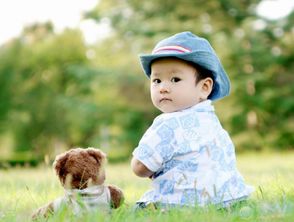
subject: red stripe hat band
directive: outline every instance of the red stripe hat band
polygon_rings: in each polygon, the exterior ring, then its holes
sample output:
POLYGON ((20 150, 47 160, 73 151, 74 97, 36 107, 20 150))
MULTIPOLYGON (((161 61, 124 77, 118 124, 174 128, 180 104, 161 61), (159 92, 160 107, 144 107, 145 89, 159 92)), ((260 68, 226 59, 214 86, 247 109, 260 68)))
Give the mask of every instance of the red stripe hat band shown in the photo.
POLYGON ((162 51, 174 51, 182 53, 192 52, 191 50, 180 46, 162 46, 164 47, 155 48, 157 49, 153 50, 152 54, 156 54, 162 51))

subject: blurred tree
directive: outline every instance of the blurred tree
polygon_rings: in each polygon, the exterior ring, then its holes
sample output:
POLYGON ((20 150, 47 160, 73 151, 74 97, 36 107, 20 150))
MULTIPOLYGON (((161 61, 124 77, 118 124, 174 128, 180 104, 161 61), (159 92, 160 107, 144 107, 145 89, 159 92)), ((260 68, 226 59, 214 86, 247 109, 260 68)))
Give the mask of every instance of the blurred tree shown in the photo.
POLYGON ((294 39, 293 34, 293 27, 289 24, 293 24, 293 13, 284 19, 274 22, 267 21, 259 19, 243 25, 245 32, 240 36, 237 34, 236 38, 231 39, 232 45, 232 49, 231 60, 238 69, 234 78, 236 82, 236 90, 238 93, 236 100, 241 108, 240 112, 234 115, 232 121, 233 131, 240 135, 245 135, 244 147, 248 149, 261 149, 265 147, 271 147, 277 149, 285 149, 294 148, 294 137, 292 132, 294 131, 294 101, 292 97, 294 90, 293 84, 294 80, 293 74, 294 68, 293 64, 294 52, 294 48, 292 43, 294 39))
POLYGON ((43 24, 36 24, 25 29, 23 35, 19 38, 1 48, 0 61, 0 75, 2 87, 0 92, 1 98, 1 117, 2 127, 13 135, 14 139, 14 148, 17 152, 24 151, 33 151, 35 156, 40 157, 53 151, 56 146, 60 144, 73 145, 71 144, 87 145, 90 136, 95 129, 94 122, 98 115, 97 108, 92 102, 91 90, 89 87, 90 83, 96 75, 98 71, 89 67, 86 55, 86 49, 80 32, 72 30, 67 30, 58 35, 53 34, 52 27, 49 23, 43 24))
MULTIPOLYGON (((215 48, 232 80, 232 92, 230 97, 216 103, 221 117, 226 127, 233 133, 238 149, 258 149, 273 148, 282 149, 293 148, 294 140, 293 133, 293 99, 290 98, 293 93, 293 47, 293 13, 285 19, 275 22, 258 17, 256 13, 256 7, 261 0, 249 1, 237 1, 229 0, 213 1, 167 0, 163 5, 160 1, 110 0, 101 0, 95 9, 87 13, 86 17, 91 18, 97 21, 109 20, 114 32, 113 37, 107 40, 108 52, 105 57, 111 59, 114 53, 125 60, 122 64, 129 75, 124 75, 125 80, 136 78, 141 71, 139 67, 136 55, 140 52, 150 52, 156 42, 165 37, 180 31, 189 30, 208 39, 215 48)), ((149 104, 145 91, 138 90, 137 95, 144 103, 149 104)), ((132 98, 133 93, 129 95, 128 90, 122 90, 121 97, 132 98)), ((148 105, 144 110, 152 117, 155 113, 148 105)), ((137 80, 136 85, 145 85, 141 81, 137 80)), ((147 81, 141 77, 142 81, 147 81)), ((124 88, 122 84, 118 86, 124 88)), ((135 104, 130 104, 130 108, 135 104)))
POLYGON ((189 30, 208 39, 221 59, 232 81, 232 89, 231 96, 216 103, 218 113, 226 129, 230 131, 239 150, 252 149, 259 150, 267 148, 288 149, 293 147, 294 141, 293 132, 294 128, 293 113, 294 108, 293 91, 293 13, 286 18, 276 21, 271 21, 260 18, 255 14, 255 9, 260 0, 248 1, 238 1, 228 0, 212 1, 168 0, 163 3, 159 1, 111 0, 101 0, 97 7, 85 14, 85 18, 95 19, 98 23, 107 21, 111 26, 113 31, 109 37, 90 46, 85 45, 82 35, 78 30, 66 30, 59 34, 55 34, 53 25, 49 23, 35 24, 25 28, 20 37, 4 45, 0 49, 0 134, 13 135, 13 147, 17 153, 29 152, 38 157, 55 152, 59 147, 66 148, 74 146, 97 146, 108 152, 110 158, 127 158, 145 131, 159 111, 154 108, 150 100, 148 79, 144 77, 138 59, 138 53, 150 53, 155 43, 169 35, 182 31, 189 30))

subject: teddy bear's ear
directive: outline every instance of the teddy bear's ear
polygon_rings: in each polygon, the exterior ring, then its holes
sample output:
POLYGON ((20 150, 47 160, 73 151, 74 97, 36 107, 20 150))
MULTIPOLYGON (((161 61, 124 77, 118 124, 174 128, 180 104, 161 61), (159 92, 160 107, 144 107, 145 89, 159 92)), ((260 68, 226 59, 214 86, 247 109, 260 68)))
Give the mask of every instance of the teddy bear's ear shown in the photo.
POLYGON ((62 178, 65 174, 66 173, 64 167, 69 155, 69 153, 67 152, 65 153, 63 153, 57 156, 56 156, 55 160, 53 164, 53 168, 55 169, 56 173, 59 177, 60 178, 62 178))
POLYGON ((102 164, 106 159, 106 154, 100 150, 98 149, 92 148, 88 148, 87 150, 88 154, 94 157, 101 166, 102 164))

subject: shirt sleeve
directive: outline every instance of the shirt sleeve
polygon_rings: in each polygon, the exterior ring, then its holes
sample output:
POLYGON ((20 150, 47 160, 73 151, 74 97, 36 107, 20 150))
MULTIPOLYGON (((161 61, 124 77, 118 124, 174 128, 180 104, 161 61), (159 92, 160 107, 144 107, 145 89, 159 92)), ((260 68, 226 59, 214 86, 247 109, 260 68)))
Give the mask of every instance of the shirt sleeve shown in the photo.
POLYGON ((174 133, 172 128, 168 126, 165 122, 159 119, 155 119, 152 125, 146 132, 133 152, 133 156, 138 160, 144 164, 147 168, 153 172, 157 172, 162 166, 164 162, 168 161, 173 155, 174 149, 173 142, 174 144, 174 133))

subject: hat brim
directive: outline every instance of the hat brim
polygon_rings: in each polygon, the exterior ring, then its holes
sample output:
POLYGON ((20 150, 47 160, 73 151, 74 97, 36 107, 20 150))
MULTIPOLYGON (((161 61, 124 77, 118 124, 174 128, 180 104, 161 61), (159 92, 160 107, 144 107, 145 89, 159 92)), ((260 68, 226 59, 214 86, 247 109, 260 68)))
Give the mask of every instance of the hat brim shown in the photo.
POLYGON ((147 54, 140 55, 140 59, 142 67, 144 71, 148 78, 150 78, 151 72, 151 66, 154 61, 161 58, 167 58, 171 57, 176 58, 194 63, 199 65, 206 69, 211 71, 213 75, 214 79, 214 86, 212 92, 208 98, 212 100, 217 100, 229 95, 230 91, 230 81, 225 71, 216 55, 206 51, 196 51, 185 53, 177 53, 166 51, 164 53, 156 54, 147 54))

